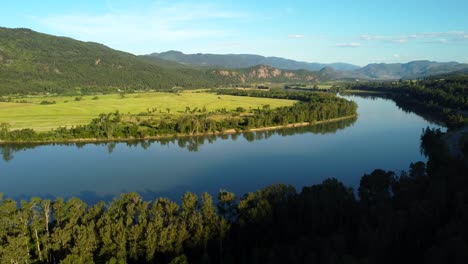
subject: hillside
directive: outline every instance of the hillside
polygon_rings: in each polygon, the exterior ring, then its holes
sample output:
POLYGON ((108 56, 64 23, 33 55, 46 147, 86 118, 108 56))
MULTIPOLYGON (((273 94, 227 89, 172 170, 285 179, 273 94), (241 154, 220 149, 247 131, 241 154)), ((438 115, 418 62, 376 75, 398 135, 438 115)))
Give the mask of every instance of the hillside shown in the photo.
POLYGON ((149 56, 138 56, 115 50, 97 43, 78 41, 70 38, 60 37, 40 33, 27 29, 9 29, 0 27, 0 81, 0 94, 23 93, 67 93, 107 91, 113 91, 131 89, 167 89, 177 86, 189 88, 208 87, 247 82, 274 82, 313 81, 317 80, 316 74, 308 71, 285 71, 266 66, 257 66, 244 69, 228 70, 220 70, 213 67, 204 66, 185 65, 149 56))
POLYGON ((246 68, 258 65, 264 65, 281 69, 290 70, 301 70, 318 71, 325 67, 329 67, 341 71, 349 71, 361 68, 355 65, 344 63, 336 63, 328 64, 303 62, 294 60, 276 57, 266 57, 258 55, 246 54, 226 54, 222 55, 218 54, 204 54, 200 53, 196 54, 187 54, 177 51, 168 51, 161 53, 154 53, 147 56, 150 56, 185 64, 198 65, 203 65, 228 68, 246 68))
POLYGON ((223 79, 226 81, 230 80, 234 83, 248 83, 271 82, 281 83, 294 82, 314 82, 330 80, 328 76, 320 76, 318 72, 314 72, 303 70, 287 71, 289 70, 281 70, 273 67, 262 65, 252 67, 243 69, 219 69, 211 71, 219 78, 223 79))
POLYGON ((219 67, 235 69, 252 67, 258 65, 263 65, 276 68, 288 70, 299 70, 299 69, 317 72, 317 76, 327 80, 350 79, 374 79, 379 80, 408 79, 421 78, 433 75, 448 73, 464 69, 468 69, 468 64, 464 64, 456 62, 450 62, 414 61, 407 63, 397 63, 389 64, 385 63, 371 64, 361 68, 352 64, 340 63, 327 64, 302 62, 293 60, 275 57, 266 57, 258 55, 244 54, 227 54, 223 55, 217 54, 187 54, 177 51, 168 51, 161 53, 154 53, 150 55, 146 55, 141 57, 160 59, 192 66, 219 67))
POLYGON ((455 62, 448 62, 444 63, 440 62, 435 62, 423 60, 424 61, 413 61, 408 63, 400 64, 402 63, 388 64, 383 63, 377 64, 370 64, 362 68, 355 71, 355 73, 359 73, 364 75, 372 79, 377 79, 381 80, 390 79, 409 79, 425 77, 433 75, 448 73, 464 69, 468 69, 468 64, 463 64, 455 62))
POLYGON ((83 42, 68 38, 54 36, 38 33, 28 29, 16 29, 0 28, 0 89, 0 93, 51 92, 67 92, 71 90, 108 89, 153 89, 170 88, 174 86, 184 86, 189 87, 216 84, 215 76, 205 71, 173 64, 160 60, 147 61, 128 53, 117 51, 100 44, 89 42, 83 42))

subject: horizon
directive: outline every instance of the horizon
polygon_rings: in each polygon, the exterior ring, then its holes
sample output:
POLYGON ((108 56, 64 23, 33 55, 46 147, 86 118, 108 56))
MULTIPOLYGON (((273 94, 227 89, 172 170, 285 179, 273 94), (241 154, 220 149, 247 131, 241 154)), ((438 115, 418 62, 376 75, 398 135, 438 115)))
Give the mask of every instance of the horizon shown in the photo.
POLYGON ((127 0, 94 2, 90 0, 70 3, 65 3, 55 0, 42 2, 28 1, 4 4, 5 15, 0 18, 0 26, 12 28, 28 28, 42 33, 101 43, 111 48, 139 55, 143 55, 174 50, 189 54, 249 54, 283 58, 312 63, 348 63, 361 66, 373 63, 404 63, 421 60, 468 63, 468 18, 464 13, 468 4, 452 0, 444 1, 442 7, 440 1, 397 1, 380 5, 368 0, 355 3, 346 0, 333 3, 322 3, 306 1, 296 1, 292 3, 232 1, 203 2, 194 4, 188 1, 157 1, 147 0, 136 3, 127 0), (263 6, 260 11, 255 5, 263 6))

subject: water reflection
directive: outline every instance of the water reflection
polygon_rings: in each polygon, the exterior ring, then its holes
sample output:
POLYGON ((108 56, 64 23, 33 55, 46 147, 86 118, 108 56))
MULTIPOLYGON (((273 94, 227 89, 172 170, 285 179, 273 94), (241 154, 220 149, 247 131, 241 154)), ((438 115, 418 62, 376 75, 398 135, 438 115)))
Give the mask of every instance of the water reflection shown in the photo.
POLYGON ((370 92, 369 93, 363 92, 353 94, 344 96, 346 98, 351 100, 354 98, 362 98, 373 101, 380 100, 391 101, 395 103, 399 110, 401 110, 406 113, 413 113, 423 118, 427 121, 431 123, 436 124, 440 126, 445 126, 444 122, 442 121, 442 117, 438 114, 430 110, 426 107, 395 98, 389 95, 384 93, 380 93, 370 92))
MULTIPOLYGON (((165 146, 174 145, 191 152, 197 152, 202 145, 211 144, 219 140, 223 141, 228 140, 236 141, 239 137, 243 137, 246 141, 251 142, 269 139, 273 136, 278 135, 284 137, 310 133, 315 134, 333 134, 352 125, 357 121, 356 117, 329 123, 320 124, 309 126, 263 131, 239 133, 234 134, 211 135, 191 137, 169 138, 154 140, 126 141, 124 143, 128 147, 138 147, 145 150, 149 149, 152 145, 156 144, 160 146, 165 146)), ((8 144, 0 145, 0 152, 4 161, 8 162, 13 160, 15 152, 25 151, 46 145, 51 146, 64 146, 75 147, 79 149, 87 145, 92 145, 105 147, 108 153, 112 154, 118 144, 123 142, 110 142, 90 143, 78 142, 80 143, 63 143, 41 144, 8 144)))

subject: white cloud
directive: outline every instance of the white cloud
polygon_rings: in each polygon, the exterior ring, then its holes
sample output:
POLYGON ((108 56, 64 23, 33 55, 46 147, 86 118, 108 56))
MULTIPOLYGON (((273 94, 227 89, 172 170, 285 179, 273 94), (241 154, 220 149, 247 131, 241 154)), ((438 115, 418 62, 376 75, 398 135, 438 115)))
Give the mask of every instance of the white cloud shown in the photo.
POLYGON ((116 10, 112 7, 110 12, 102 15, 78 14, 62 14, 38 19, 39 23, 59 33, 83 40, 100 42, 111 46, 128 46, 151 42, 157 44, 161 43, 182 42, 206 38, 220 39, 227 36, 235 36, 236 32, 226 21, 231 22, 247 16, 246 14, 227 11, 214 5, 198 4, 172 4, 168 2, 156 2, 154 5, 144 10, 116 10))
POLYGON ((292 38, 299 39, 306 37, 305 36, 301 34, 292 34, 288 36, 288 38, 292 38))
POLYGON ((407 43, 411 41, 422 41, 428 43, 440 43, 445 44, 453 41, 457 41, 464 40, 468 39, 468 31, 448 31, 446 32, 429 32, 417 33, 406 35, 361 35, 360 39, 364 41, 378 41, 390 43, 401 43, 399 44, 407 43))
POLYGON ((399 54, 394 54, 393 57, 398 59, 399 58, 402 56, 399 54))
POLYGON ((337 47, 350 48, 355 48, 363 46, 360 44, 362 43, 354 42, 351 42, 347 43, 338 43, 333 46, 337 47))
POLYGON ((401 38, 399 39, 398 39, 390 40, 395 43, 402 43, 400 44, 407 43, 409 40, 406 38, 401 38))
POLYGON ((371 41, 372 40, 385 40, 389 38, 388 36, 372 35, 363 35, 359 38, 361 38, 361 40, 371 41))

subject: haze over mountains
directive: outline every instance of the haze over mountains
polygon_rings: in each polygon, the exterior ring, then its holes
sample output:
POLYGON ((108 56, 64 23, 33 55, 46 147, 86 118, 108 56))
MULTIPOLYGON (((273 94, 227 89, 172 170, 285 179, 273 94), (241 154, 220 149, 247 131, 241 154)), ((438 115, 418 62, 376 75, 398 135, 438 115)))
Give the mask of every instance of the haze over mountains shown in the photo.
POLYGON ((468 65, 455 62, 444 63, 425 61, 417 61, 404 64, 371 64, 361 68, 354 65, 341 63, 333 64, 305 63, 287 59, 254 55, 196 55, 185 55, 179 52, 170 52, 141 56, 115 50, 98 43, 81 41, 39 33, 28 29, 13 29, 0 27, 0 93, 50 92, 99 91, 122 89, 169 89, 175 86, 189 87, 215 87, 230 84, 274 82, 316 82, 345 79, 364 79, 383 80, 407 78, 417 78, 456 71, 468 71, 468 65))

